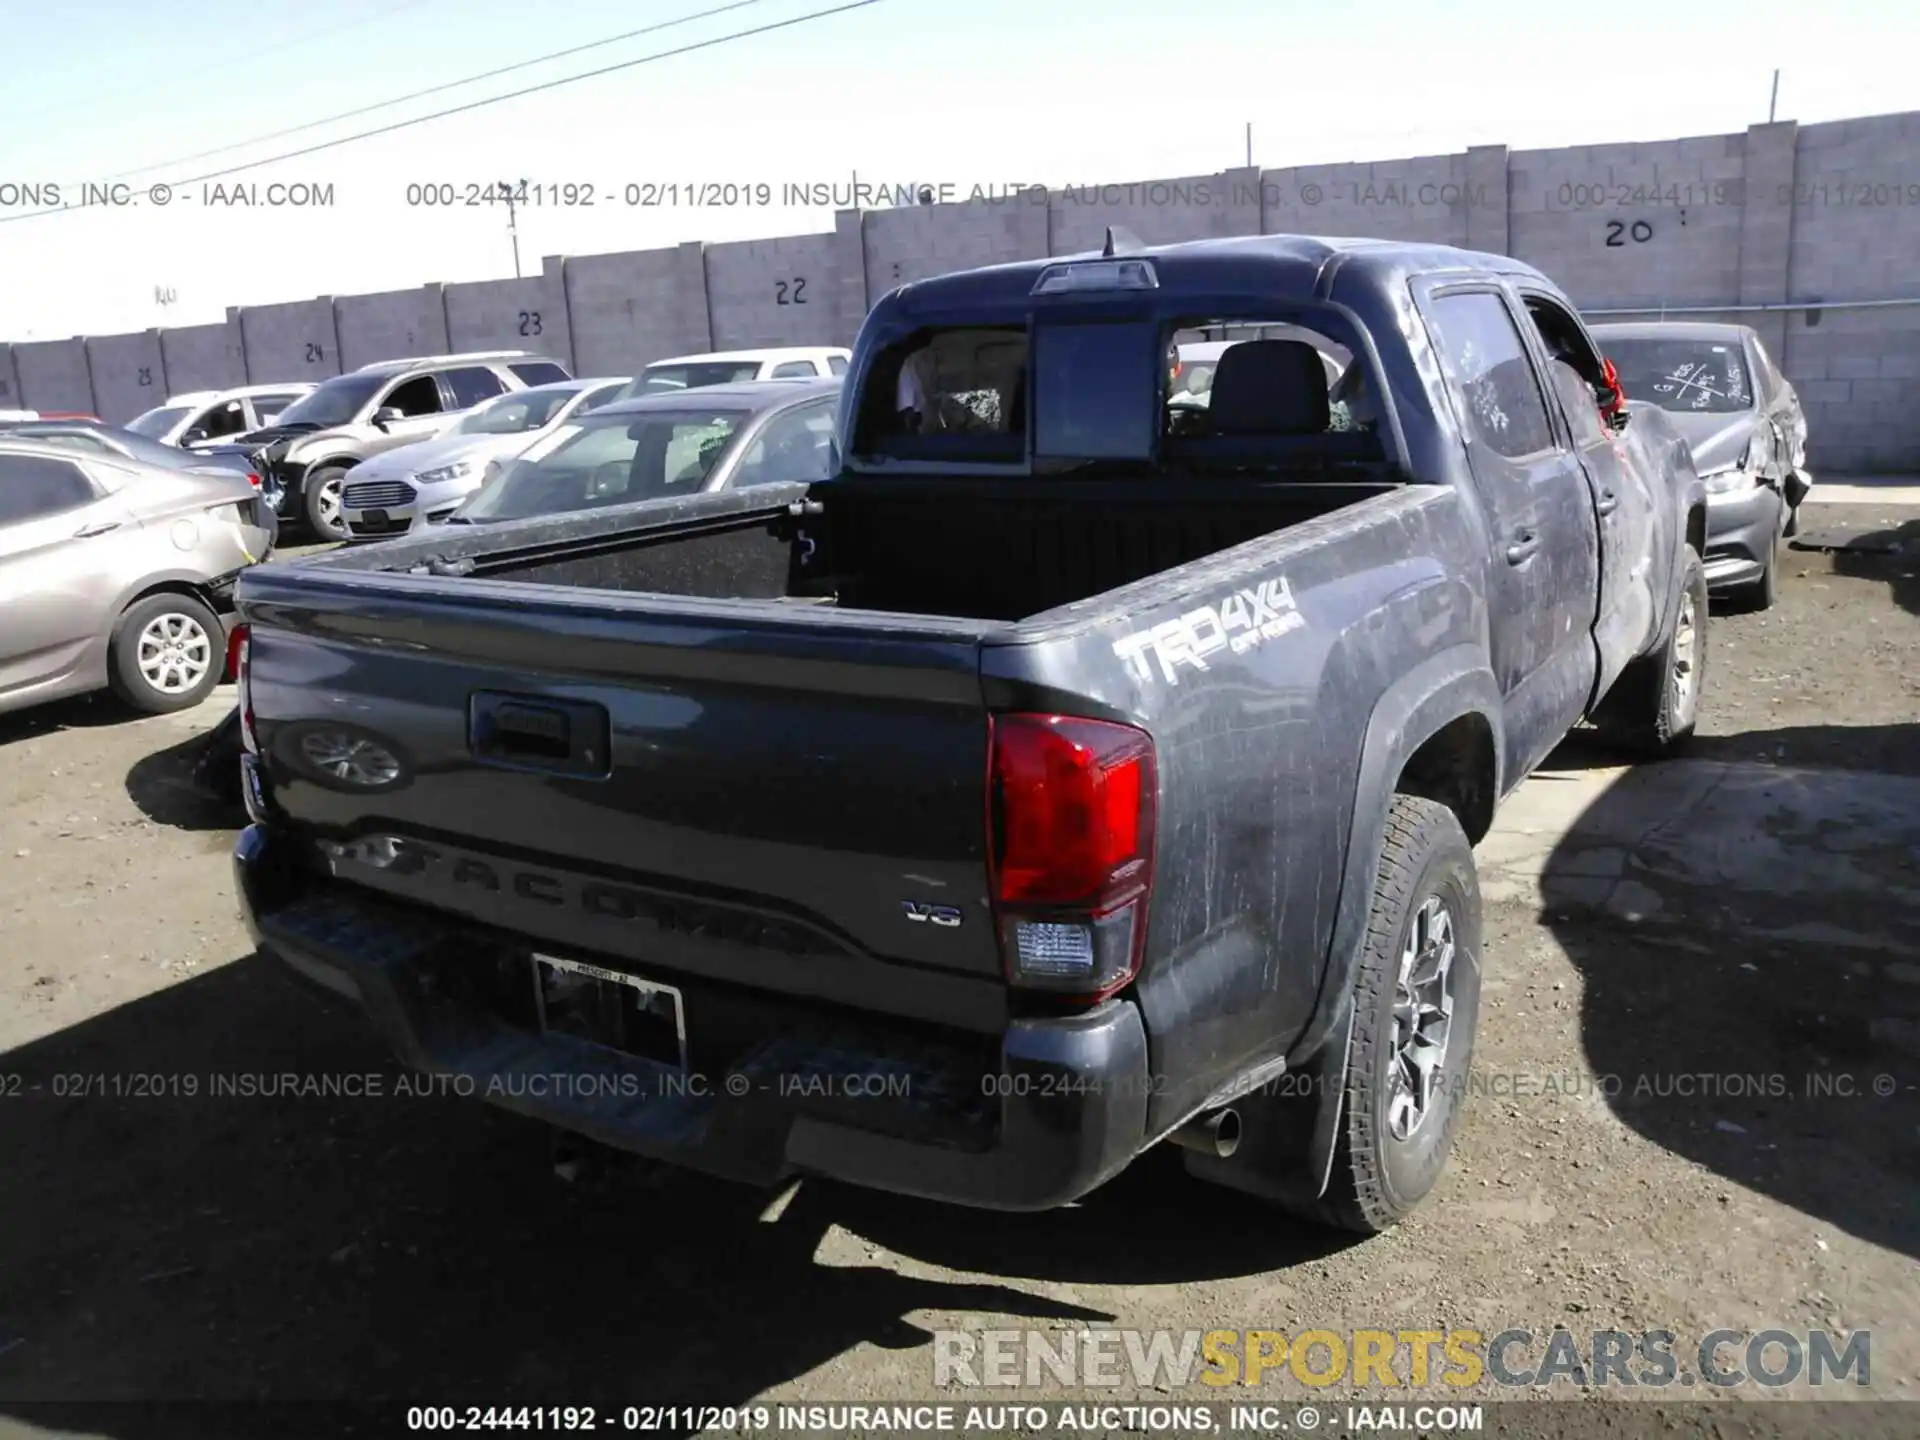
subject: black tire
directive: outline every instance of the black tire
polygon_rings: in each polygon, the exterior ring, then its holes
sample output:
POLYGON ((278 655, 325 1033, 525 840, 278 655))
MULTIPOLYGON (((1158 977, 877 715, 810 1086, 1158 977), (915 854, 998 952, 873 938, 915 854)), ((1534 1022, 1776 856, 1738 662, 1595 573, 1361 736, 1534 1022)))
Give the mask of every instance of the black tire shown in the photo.
POLYGON ((146 597, 124 611, 112 631, 109 647, 109 681, 114 693, 125 703, 148 714, 170 713, 194 707, 207 698, 223 678, 226 657, 225 632, 220 620, 205 603, 189 595, 167 592, 146 597), (157 653, 146 647, 161 645, 157 653))
POLYGON ((1471 846, 1454 812, 1437 802, 1397 795, 1389 811, 1366 935, 1354 983, 1354 1018, 1346 1065, 1338 1139, 1326 1193, 1300 1213, 1320 1223, 1368 1235, 1388 1229, 1410 1214, 1432 1189, 1444 1168, 1465 1101, 1480 998, 1481 898, 1471 846), (1438 938, 1433 906, 1446 914, 1451 940, 1447 997, 1451 1014, 1424 1108, 1409 1128, 1395 1074, 1406 1074, 1399 1024, 1403 1014, 1403 968, 1425 955, 1424 941, 1438 938))
POLYGON ((1657 650, 1630 663, 1590 717, 1605 741, 1645 758, 1661 758, 1677 753, 1690 740, 1696 728, 1699 700, 1706 680, 1709 605, 1703 563, 1691 545, 1685 550, 1680 600, 1673 627, 1657 650))
POLYGON ((1739 602, 1748 612, 1757 613, 1772 609, 1778 600, 1779 543, 1777 540, 1769 549, 1760 578, 1743 586, 1738 595, 1739 602))
POLYGON ((326 464, 305 473, 302 486, 302 509, 309 530, 321 541, 345 541, 347 535, 339 504, 339 490, 351 466, 326 464), (333 491, 331 507, 327 502, 328 489, 333 491))

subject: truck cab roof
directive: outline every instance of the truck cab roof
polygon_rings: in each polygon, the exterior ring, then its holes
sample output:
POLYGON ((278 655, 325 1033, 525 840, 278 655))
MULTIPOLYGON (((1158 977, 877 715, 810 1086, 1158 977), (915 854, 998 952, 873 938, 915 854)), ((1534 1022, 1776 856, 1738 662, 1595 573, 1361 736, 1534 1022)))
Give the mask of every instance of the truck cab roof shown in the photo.
POLYGON ((1149 260, 1161 289, 1240 296, 1255 293, 1303 299, 1325 294, 1337 272, 1355 268, 1376 282, 1447 271, 1479 271, 1522 277, 1544 288, 1559 290, 1543 273, 1511 257, 1445 245, 1361 238, 1294 235, 1264 235, 1192 241, 1130 249, 1107 255, 1099 251, 1007 263, 908 283, 885 295, 879 304, 912 315, 999 301, 1026 300, 1044 273, 1058 267, 1110 261, 1149 260))

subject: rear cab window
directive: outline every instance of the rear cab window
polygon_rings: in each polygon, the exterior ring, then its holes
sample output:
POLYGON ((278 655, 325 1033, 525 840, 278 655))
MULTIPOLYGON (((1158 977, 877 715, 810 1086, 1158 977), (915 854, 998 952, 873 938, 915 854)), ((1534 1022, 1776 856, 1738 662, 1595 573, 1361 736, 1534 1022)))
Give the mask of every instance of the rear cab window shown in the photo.
POLYGON ((877 352, 866 374, 850 447, 854 460, 881 468, 906 461, 1056 472, 1086 465, 1226 464, 1238 467, 1307 460, 1382 462, 1386 455, 1372 388, 1356 359, 1345 322, 1306 323, 1300 307, 1288 307, 1294 316, 1183 313, 1177 303, 1035 314, 1030 323, 929 327, 877 352))

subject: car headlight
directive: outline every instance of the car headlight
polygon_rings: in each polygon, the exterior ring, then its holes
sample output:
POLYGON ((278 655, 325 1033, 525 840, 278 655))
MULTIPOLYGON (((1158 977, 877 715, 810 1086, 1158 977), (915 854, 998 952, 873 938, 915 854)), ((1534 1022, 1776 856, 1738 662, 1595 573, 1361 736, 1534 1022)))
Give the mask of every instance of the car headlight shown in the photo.
POLYGON ((475 468, 471 461, 460 461, 450 464, 421 472, 415 476, 416 482, 423 485, 433 485, 463 478, 473 473, 475 468))

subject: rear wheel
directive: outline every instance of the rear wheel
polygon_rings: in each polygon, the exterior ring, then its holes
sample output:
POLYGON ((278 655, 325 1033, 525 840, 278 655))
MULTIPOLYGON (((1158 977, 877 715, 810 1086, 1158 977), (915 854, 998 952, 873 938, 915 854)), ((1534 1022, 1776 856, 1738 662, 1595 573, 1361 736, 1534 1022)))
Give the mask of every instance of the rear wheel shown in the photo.
POLYGON ((1405 1218, 1433 1188, 1446 1163, 1461 1110, 1477 1023, 1480 982, 1481 899, 1471 847, 1455 813, 1434 801, 1396 795, 1389 813, 1364 946, 1353 987, 1354 1019, 1345 1072, 1340 1133, 1325 1195, 1301 1211, 1306 1218, 1359 1233, 1378 1233, 1405 1218))
POLYGON ((147 597, 125 610, 114 630, 109 647, 109 675, 112 688, 123 701, 147 713, 167 713, 196 706, 212 692, 222 678, 225 656, 222 627, 214 612, 198 599, 184 594, 164 593, 147 597))
POLYGON ((342 494, 348 466, 326 465, 308 473, 303 486, 303 498, 306 517, 310 528, 322 540, 336 541, 346 539, 347 532, 342 512, 342 494))
POLYGON ((1675 623, 1664 644, 1653 653, 1633 661, 1619 677, 1591 718, 1606 740, 1647 758, 1660 758, 1678 751, 1693 736, 1705 674, 1709 607, 1703 563, 1691 545, 1686 550, 1675 623))

